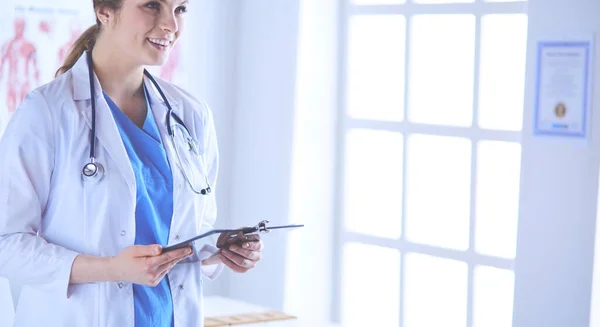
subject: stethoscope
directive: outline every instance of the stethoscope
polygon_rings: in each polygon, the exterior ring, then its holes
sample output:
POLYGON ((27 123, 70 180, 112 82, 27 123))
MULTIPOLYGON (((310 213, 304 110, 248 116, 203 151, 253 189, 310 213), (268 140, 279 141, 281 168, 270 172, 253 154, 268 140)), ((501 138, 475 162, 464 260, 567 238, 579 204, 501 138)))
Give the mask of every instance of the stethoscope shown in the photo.
MULTIPOLYGON (((171 138, 175 152, 185 179, 193 191, 197 194, 205 195, 211 193, 211 189, 207 174, 204 175, 206 187, 199 190, 192 183, 183 165, 175 139, 175 129, 178 129, 182 134, 189 151, 193 153, 195 156, 199 157, 197 146, 188 129, 178 115, 174 113, 172 108, 161 88, 151 74, 145 69, 144 74, 150 79, 160 94, 168 109, 167 114, 167 131, 171 138), (171 119, 175 120, 175 124, 171 124, 171 119)), ((92 57, 90 52, 87 52, 87 57, 89 72, 89 76, 91 95, 92 119, 92 123, 90 139, 90 162, 84 165, 82 172, 82 179, 86 182, 91 182, 96 183, 104 177, 105 173, 105 169, 102 164, 96 162, 95 155, 96 123, 96 111, 94 77, 92 57)))

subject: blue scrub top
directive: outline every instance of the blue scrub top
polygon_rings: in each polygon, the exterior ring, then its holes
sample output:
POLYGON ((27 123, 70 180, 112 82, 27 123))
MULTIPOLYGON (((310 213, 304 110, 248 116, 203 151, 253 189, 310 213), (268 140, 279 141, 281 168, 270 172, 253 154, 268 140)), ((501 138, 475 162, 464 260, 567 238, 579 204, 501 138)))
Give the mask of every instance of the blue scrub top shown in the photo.
MULTIPOLYGON (((144 85, 147 107, 147 114, 142 130, 132 122, 104 92, 105 98, 113 114, 134 172, 137 185, 135 214, 136 224, 136 230, 135 245, 147 245, 154 244, 167 245, 173 211, 173 179, 166 153, 163 146, 159 131, 148 101, 146 86, 144 85)), ((174 325, 173 318, 173 305, 168 278, 164 277, 156 287, 151 287, 133 284, 134 299, 135 327, 170 327, 174 325)))

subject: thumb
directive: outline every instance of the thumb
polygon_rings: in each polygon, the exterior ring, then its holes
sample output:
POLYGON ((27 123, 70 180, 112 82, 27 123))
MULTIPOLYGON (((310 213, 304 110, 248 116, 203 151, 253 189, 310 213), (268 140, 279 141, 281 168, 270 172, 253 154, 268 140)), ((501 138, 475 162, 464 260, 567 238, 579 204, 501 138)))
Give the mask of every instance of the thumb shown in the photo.
POLYGON ((136 245, 134 246, 133 247, 133 253, 134 257, 140 257, 155 256, 160 254, 163 248, 159 245, 136 245))

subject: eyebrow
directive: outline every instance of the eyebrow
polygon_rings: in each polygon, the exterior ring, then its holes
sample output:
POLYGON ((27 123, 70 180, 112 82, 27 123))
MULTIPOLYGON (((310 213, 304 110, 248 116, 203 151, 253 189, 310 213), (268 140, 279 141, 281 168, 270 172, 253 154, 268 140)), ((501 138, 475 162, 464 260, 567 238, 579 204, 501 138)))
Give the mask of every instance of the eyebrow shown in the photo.
MULTIPOLYGON (((189 3, 189 0, 185 0, 181 2, 180 5, 187 4, 189 3)), ((160 2, 165 3, 168 1, 166 0, 159 0, 160 2)))

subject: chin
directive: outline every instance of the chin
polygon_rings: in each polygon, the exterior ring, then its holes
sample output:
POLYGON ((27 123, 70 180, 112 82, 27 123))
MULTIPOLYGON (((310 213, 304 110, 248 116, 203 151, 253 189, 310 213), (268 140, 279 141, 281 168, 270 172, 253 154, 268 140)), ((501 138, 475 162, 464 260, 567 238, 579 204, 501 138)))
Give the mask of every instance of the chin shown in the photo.
POLYGON ((169 58, 168 54, 167 56, 149 56, 145 61, 145 65, 150 66, 161 66, 165 64, 168 60, 169 58))

